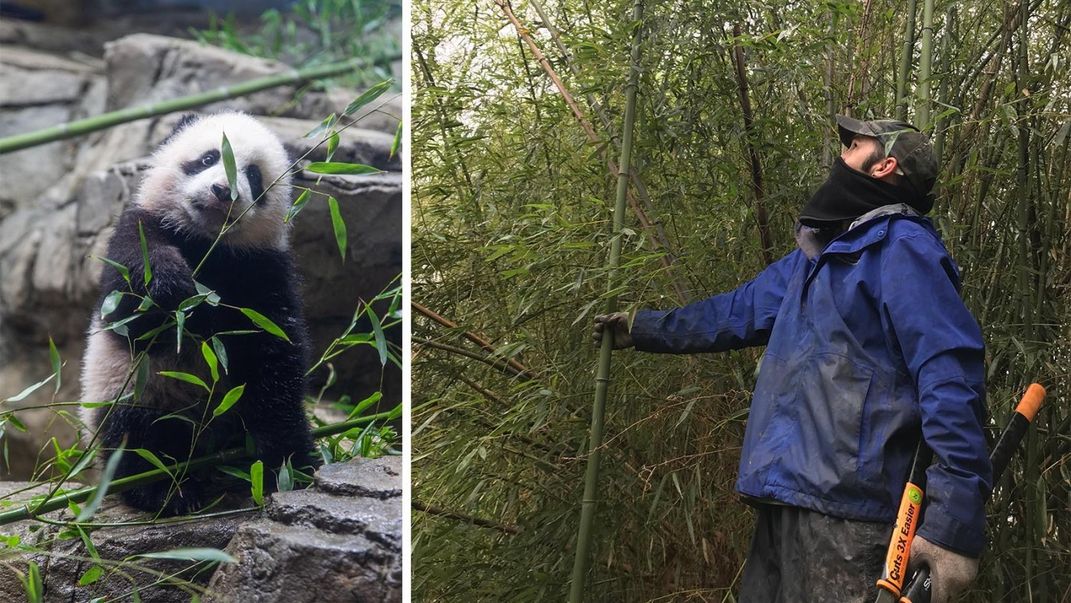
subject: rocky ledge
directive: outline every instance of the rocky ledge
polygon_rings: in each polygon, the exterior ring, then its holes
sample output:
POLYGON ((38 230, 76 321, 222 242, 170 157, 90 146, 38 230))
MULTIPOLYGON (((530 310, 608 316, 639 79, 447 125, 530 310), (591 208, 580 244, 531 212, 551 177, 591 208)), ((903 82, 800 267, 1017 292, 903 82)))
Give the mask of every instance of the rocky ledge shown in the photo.
MULTIPOLYGON (((59 522, 70 517, 66 510, 44 517, 48 523, 22 522, 0 532, 20 539, 19 546, 0 545, 0 601, 26 600, 22 577, 33 560, 40 569, 45 602, 81 602, 103 597, 109 600, 129 601, 136 592, 142 601, 187 603, 193 594, 215 603, 261 602, 268 603, 400 601, 402 580, 402 481, 400 456, 356 460, 321 467, 310 488, 273 494, 261 512, 154 521, 113 500, 94 519, 89 535, 99 562, 76 531, 64 535, 59 522), (144 560, 143 555, 176 549, 223 549, 235 562, 215 564, 167 559, 144 560), (99 578, 87 585, 85 575, 95 564, 102 567, 99 578), (137 558, 137 564, 119 564, 137 558)), ((19 500, 40 491, 18 492, 28 485, 4 481, 0 499, 13 492, 19 500)))

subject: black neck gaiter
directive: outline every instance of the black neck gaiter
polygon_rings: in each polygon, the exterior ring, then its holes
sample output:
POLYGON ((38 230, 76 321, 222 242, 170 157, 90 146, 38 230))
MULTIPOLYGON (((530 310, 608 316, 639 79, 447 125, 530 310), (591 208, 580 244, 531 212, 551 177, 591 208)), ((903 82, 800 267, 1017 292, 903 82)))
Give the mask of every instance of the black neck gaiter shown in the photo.
POLYGON ((872 177, 849 167, 839 156, 832 167, 828 178, 813 195, 801 212, 800 222, 808 225, 819 226, 833 222, 851 221, 876 208, 891 204, 906 203, 922 213, 926 213, 932 207, 932 202, 918 195, 913 189, 906 185, 895 185, 872 177))

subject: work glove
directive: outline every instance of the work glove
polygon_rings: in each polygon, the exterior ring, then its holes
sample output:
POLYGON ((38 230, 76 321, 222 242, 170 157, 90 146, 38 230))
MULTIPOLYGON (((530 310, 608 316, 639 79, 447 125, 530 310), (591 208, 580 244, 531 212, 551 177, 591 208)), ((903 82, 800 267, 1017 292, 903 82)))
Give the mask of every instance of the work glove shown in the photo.
POLYGON ((978 559, 967 557, 939 546, 916 534, 911 545, 908 575, 912 575, 919 565, 925 563, 929 568, 931 579, 931 603, 946 603, 968 587, 977 575, 979 563, 978 559))
POLYGON ((613 339, 613 349, 621 349, 628 348, 633 346, 633 340, 629 332, 629 314, 626 312, 617 312, 612 314, 602 315, 595 315, 594 320, 593 339, 596 346, 601 346, 604 329, 608 328, 612 329, 613 339))

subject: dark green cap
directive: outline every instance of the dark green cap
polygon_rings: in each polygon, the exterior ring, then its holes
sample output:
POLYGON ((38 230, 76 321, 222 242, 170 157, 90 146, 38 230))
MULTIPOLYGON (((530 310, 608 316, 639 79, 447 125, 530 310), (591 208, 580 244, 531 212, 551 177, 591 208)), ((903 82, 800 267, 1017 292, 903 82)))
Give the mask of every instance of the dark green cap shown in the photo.
POLYGON ((852 138, 856 135, 863 135, 877 138, 883 144, 886 156, 896 157, 900 171, 920 196, 930 196, 938 175, 938 163, 928 136, 920 132, 915 126, 903 121, 887 119, 864 121, 845 116, 836 116, 840 141, 846 146, 850 146, 852 138))

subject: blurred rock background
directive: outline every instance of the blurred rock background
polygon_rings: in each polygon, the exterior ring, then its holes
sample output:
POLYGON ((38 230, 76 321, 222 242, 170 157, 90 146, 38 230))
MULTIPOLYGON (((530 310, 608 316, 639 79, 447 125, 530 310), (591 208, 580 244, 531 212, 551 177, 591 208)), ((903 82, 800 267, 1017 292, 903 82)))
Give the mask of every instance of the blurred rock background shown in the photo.
MULTIPOLYGON (((205 113, 236 109, 258 116, 279 134, 295 158, 316 144, 303 136, 331 113, 340 112, 367 86, 391 77, 400 82, 400 5, 370 1, 365 8, 377 20, 366 23, 361 39, 330 38, 331 29, 309 17, 317 27, 288 29, 285 16, 295 3, 265 0, 237 3, 202 1, 95 0, 3 2, 0 23, 0 137, 27 132, 110 111, 184 96, 292 69, 291 64, 317 64, 367 51, 369 68, 351 76, 313 85, 281 87, 196 109, 205 113), (334 53, 315 49, 327 33, 334 53), (233 5, 240 12, 218 16, 233 5)), ((146 158, 180 118, 179 113, 134 122, 89 135, 0 155, 0 399, 11 397, 51 373, 47 341, 52 337, 64 362, 58 401, 78 401, 80 362, 89 319, 98 297, 100 262, 116 216, 135 194, 146 158)), ((338 198, 350 237, 345 264, 340 261, 326 204, 315 197, 297 218, 291 237, 304 282, 304 296, 316 357, 348 325, 361 300, 370 300, 401 273, 402 187, 401 161, 390 150, 402 112, 400 85, 354 115, 355 125, 343 132, 334 160, 371 164, 385 172, 361 177, 299 175, 294 183, 326 191, 338 198)), ((75 440, 74 430, 54 407, 19 412, 28 434, 8 426, 0 435, 0 479, 27 479, 51 454, 50 437, 65 447, 75 440)), ((352 350, 334 362, 338 380, 326 397, 361 399, 381 389, 386 410, 401 402, 401 371, 389 364, 382 368, 376 350, 366 347, 352 350)), ((27 408, 50 404, 53 388, 46 387, 16 404, 27 408)), ((310 386, 318 391, 328 376, 326 369, 311 376, 310 386)), ((394 329, 392 340, 400 346, 400 329, 394 329)), ((308 159, 324 159, 322 147, 308 159)))

